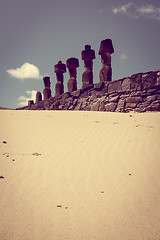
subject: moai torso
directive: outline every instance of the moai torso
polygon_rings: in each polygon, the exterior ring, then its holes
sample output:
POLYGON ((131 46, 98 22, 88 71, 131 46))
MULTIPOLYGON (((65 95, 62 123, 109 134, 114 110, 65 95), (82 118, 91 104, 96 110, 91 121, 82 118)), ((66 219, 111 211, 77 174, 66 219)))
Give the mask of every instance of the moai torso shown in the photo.
POLYGON ((99 51, 99 55, 101 55, 102 69, 101 69, 99 74, 100 80, 100 82, 105 82, 110 81, 112 80, 112 76, 111 59, 111 55, 114 51, 113 44, 112 46, 112 41, 111 39, 108 39, 101 41, 101 43, 99 51))
POLYGON ((93 66, 93 59, 95 59, 95 51, 93 49, 92 50, 90 45, 85 45, 85 51, 84 49, 81 53, 82 60, 84 60, 84 64, 85 70, 83 74, 82 75, 82 88, 84 88, 91 84, 93 84, 93 70, 92 72, 93 66))
POLYGON ((57 63, 54 67, 54 72, 56 73, 57 81, 56 85, 55 86, 55 96, 57 96, 63 94, 64 92, 63 76, 63 75, 66 71, 66 65, 64 64, 60 61, 59 60, 58 65, 57 63))
POLYGON ((80 67, 79 66, 79 60, 76 58, 70 58, 68 59, 67 59, 66 63, 67 69, 68 67, 70 77, 67 84, 68 88, 68 92, 72 92, 76 90, 77 90, 77 82, 76 78, 77 76, 77 72, 76 68, 80 67))
POLYGON ((42 96, 41 92, 37 92, 36 95, 36 104, 41 101, 42 101, 42 96))
POLYGON ((51 97, 51 92, 50 85, 51 85, 50 81, 50 77, 47 76, 43 78, 44 83, 45 87, 43 91, 44 101, 45 101, 51 97))

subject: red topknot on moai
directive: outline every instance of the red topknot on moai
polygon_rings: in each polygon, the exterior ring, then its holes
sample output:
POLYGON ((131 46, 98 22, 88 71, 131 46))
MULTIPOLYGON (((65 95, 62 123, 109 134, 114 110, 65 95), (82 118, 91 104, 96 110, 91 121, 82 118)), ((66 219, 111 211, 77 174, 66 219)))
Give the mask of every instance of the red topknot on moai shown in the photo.
POLYGON ((57 81, 56 85, 55 86, 55 96, 57 96, 63 94, 64 92, 63 76, 63 75, 66 71, 66 65, 64 64, 60 61, 59 60, 58 65, 57 63, 54 67, 54 72, 56 73, 57 81))
POLYGON ((100 78, 100 82, 105 82, 110 81, 112 80, 112 76, 111 59, 111 54, 114 53, 114 49, 112 44, 112 40, 110 39, 106 39, 102 41, 101 42, 101 43, 99 51, 99 55, 101 55, 102 69, 101 68, 99 76, 100 78))
POLYGON ((76 68, 80 67, 79 66, 79 60, 76 58, 70 58, 68 59, 67 59, 66 63, 67 69, 68 67, 70 77, 68 81, 68 92, 72 92, 76 90, 77 90, 77 79, 76 81, 77 73, 76 68))
POLYGON ((83 74, 82 75, 82 88, 84 88, 91 84, 93 84, 93 71, 92 73, 93 65, 93 59, 97 58, 95 56, 95 52, 92 48, 91 50, 91 45, 85 45, 85 51, 84 49, 81 53, 82 60, 84 60, 84 64, 85 70, 83 74))
POLYGON ((43 78, 44 83, 45 87, 43 91, 44 101, 45 101, 51 97, 51 91, 50 87, 51 83, 50 81, 50 77, 47 76, 43 78))

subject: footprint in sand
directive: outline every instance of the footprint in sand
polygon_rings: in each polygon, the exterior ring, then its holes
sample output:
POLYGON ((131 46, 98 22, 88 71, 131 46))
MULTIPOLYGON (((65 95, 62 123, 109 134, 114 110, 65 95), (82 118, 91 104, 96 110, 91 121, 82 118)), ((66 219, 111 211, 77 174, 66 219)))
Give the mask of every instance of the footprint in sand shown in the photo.
POLYGON ((27 153, 29 154, 26 153, 21 155, 24 156, 30 156, 31 155, 36 156, 40 156, 41 154, 37 152, 33 153, 27 153))
POLYGON ((137 124, 136 127, 140 127, 139 126, 141 127, 145 125, 142 124, 137 124))
POLYGON ((32 154, 32 155, 36 156, 40 156, 41 154, 37 152, 32 154))
POLYGON ((2 142, 5 144, 7 144, 7 142, 5 141, 2 142))
MULTIPOLYGON (((57 205, 57 208, 62 208, 62 205, 57 205)), ((68 209, 68 207, 65 207, 65 209, 68 209)))
POLYGON ((9 153, 4 153, 2 154, 7 156, 5 157, 9 157, 9 153))
POLYGON ((0 179, 4 179, 4 176, 0 176, 0 179))

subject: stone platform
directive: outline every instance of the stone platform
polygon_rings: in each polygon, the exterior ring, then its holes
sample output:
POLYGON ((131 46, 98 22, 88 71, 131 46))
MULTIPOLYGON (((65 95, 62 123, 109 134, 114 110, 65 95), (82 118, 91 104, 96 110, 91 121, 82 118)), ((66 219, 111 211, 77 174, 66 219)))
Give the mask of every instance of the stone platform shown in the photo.
POLYGON ((45 101, 44 100, 26 107, 18 109, 41 110, 57 110, 96 111, 124 112, 134 111, 138 112, 155 111, 160 111, 160 70, 157 70, 144 73, 138 73, 128 77, 114 81, 92 84, 84 88, 71 92, 66 92, 59 96, 51 97, 45 101))

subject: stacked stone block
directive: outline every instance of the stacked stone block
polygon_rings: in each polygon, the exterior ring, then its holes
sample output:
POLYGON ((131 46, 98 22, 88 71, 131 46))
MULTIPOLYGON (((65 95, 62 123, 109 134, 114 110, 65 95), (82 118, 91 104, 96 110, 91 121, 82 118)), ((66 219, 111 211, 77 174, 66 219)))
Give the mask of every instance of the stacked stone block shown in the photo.
MULTIPOLYGON (((110 82, 104 83, 98 83, 91 85, 87 88, 81 89, 69 93, 64 93, 60 96, 56 96, 51 98, 46 101, 47 104, 44 104, 44 109, 63 110, 73 110, 80 111, 78 110, 87 111, 100 111, 123 112, 128 112, 133 111, 137 112, 156 111, 160 111, 160 70, 143 73, 139 73, 125 78, 110 82)), ((32 102, 26 109, 42 109, 32 102)))
POLYGON ((42 101, 42 96, 40 92, 37 92, 35 105, 33 100, 28 101, 28 106, 21 109, 27 109, 34 110, 38 109, 63 110, 72 110, 95 111, 127 112, 132 111, 138 112, 153 111, 160 111, 160 70, 151 71, 146 73, 138 73, 128 77, 114 81, 112 81, 111 55, 114 51, 113 45, 111 39, 105 39, 100 43, 99 55, 101 56, 102 68, 99 75, 100 79, 100 83, 93 84, 93 61, 95 58, 95 52, 90 45, 85 45, 85 49, 81 53, 82 60, 84 60, 84 64, 85 70, 82 76, 82 89, 77 90, 77 72, 76 70, 79 66, 79 62, 77 58, 68 58, 65 65, 60 60, 54 67, 54 72, 56 73, 57 81, 55 88, 55 96, 51 98, 50 77, 44 77, 43 79, 45 87, 43 91, 44 99, 42 101), (66 65, 68 69, 70 77, 68 81, 68 92, 64 93, 63 75, 66 71, 66 65))

